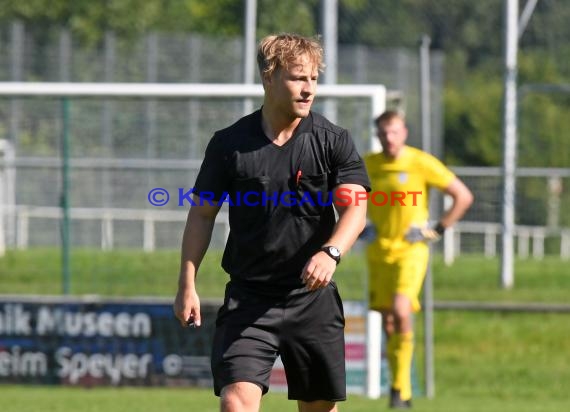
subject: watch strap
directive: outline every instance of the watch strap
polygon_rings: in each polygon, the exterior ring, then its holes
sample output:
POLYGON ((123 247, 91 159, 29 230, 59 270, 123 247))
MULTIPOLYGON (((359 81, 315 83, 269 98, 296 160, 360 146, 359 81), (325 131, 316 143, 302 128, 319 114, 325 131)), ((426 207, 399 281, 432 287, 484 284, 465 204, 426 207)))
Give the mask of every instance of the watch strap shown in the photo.
POLYGON ((324 252, 330 257, 338 264, 340 263, 341 258, 339 249, 332 246, 324 246, 319 250, 324 252), (340 254, 336 255, 331 252, 331 248, 332 248, 336 249, 339 253, 340 254))

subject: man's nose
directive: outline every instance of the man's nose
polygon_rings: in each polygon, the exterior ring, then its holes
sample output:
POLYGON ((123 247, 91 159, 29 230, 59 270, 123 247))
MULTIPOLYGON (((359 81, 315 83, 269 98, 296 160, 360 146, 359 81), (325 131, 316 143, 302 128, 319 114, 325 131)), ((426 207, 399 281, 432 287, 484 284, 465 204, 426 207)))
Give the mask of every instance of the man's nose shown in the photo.
POLYGON ((313 94, 316 86, 316 81, 314 80, 309 80, 304 82, 303 81, 303 85, 302 92, 308 94, 313 94))

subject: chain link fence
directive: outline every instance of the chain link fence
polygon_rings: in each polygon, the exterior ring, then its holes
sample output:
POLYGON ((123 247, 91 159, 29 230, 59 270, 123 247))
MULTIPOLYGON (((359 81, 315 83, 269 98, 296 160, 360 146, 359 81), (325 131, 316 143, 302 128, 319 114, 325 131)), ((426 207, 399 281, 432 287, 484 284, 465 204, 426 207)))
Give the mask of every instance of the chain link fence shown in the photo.
MULTIPOLYGON (((73 245, 87 247, 178 248, 186 209, 173 202, 160 210, 165 216, 157 222, 144 211, 158 211, 147 200, 148 191, 161 186, 176 194, 179 188, 191 188, 206 145, 215 130, 230 124, 244 114, 244 99, 124 99, 72 99, 70 107, 71 163, 71 206, 74 210, 72 230, 73 245), (119 217, 106 214, 107 209, 123 210, 119 217), (84 209, 99 209, 99 215, 93 217, 84 209)), ((205 35, 152 33, 137 40, 125 41, 109 32, 100 46, 89 48, 76 41, 67 29, 54 29, 40 37, 19 21, 0 28, 0 52, 7 57, 0 62, 0 81, 212 83, 240 83, 243 78, 243 38, 211 37, 205 35)), ((12 192, 4 190, 4 203, 8 212, 5 227, 6 247, 26 247, 58 244, 60 222, 55 211, 51 217, 41 217, 41 207, 56 208, 60 206, 61 177, 62 109, 60 100, 47 98, 0 100, 0 138, 7 142, 3 160, 4 182, 14 181, 12 192)), ((406 48, 381 48, 365 44, 339 44, 338 79, 339 84, 381 84, 403 96, 403 100, 387 102, 406 110, 411 133, 409 143, 420 147, 420 71, 419 52, 407 37, 406 48)), ((544 169, 540 176, 521 176, 517 184, 517 225, 551 228, 568 228, 568 176, 544 169)), ((501 179, 498 171, 490 169, 462 176, 474 191, 477 201, 466 217, 467 222, 499 224, 501 216, 501 179)), ((434 50, 431 55, 432 154, 442 157, 444 55, 434 50)), ((338 105, 338 123, 351 130, 361 152, 367 151, 371 125, 365 102, 345 101, 338 105)), ((461 250, 477 252, 487 250, 481 240, 486 234, 474 233, 462 237, 461 250)), ((522 122, 522 133, 528 141, 539 132, 535 122, 522 122)), ((545 251, 556 253, 565 247, 563 238, 559 237, 545 251)), ((530 163, 533 150, 523 152, 524 166, 550 166, 530 163)), ((213 244, 218 248, 223 242, 225 230, 222 226, 213 244)), ((567 121, 562 111, 550 115, 560 116, 561 129, 567 121)), ((341 19, 353 19, 357 15, 348 11, 341 19)), ((254 106, 260 106, 260 100, 254 100, 254 106)), ((561 97, 563 107, 568 99, 561 97)), ((318 103, 314 109, 323 110, 318 103)), ((540 149, 540 140, 534 148, 540 149)))
MULTIPOLYGON (((207 143, 215 130, 232 123, 244 114, 244 99, 123 99, 71 99, 69 118, 71 169, 71 206, 75 210, 72 228, 73 245, 81 246, 146 247, 179 247, 183 208, 174 202, 161 210, 174 212, 156 226, 144 226, 144 210, 158 212, 147 200, 148 191, 160 186, 176 194, 179 188, 189 189, 193 183, 207 143), (112 227, 104 217, 104 209, 138 210, 120 218, 113 217, 112 227), (80 209, 99 208, 102 216, 79 218, 80 209)), ((153 33, 133 43, 125 43, 108 32, 100 49, 87 49, 76 44, 66 29, 55 30, 45 39, 39 39, 22 24, 16 22, 0 36, 0 48, 10 57, 0 64, 0 80, 69 82, 239 83, 243 77, 243 42, 241 38, 216 38, 193 34, 176 35, 153 33)), ((58 207, 61 185, 62 106, 60 100, 49 98, 10 98, 0 100, 0 136, 10 144, 13 158, 3 161, 7 174, 15 179, 15 194, 5 196, 8 207, 17 207, 23 214, 11 213, 6 220, 7 247, 53 245, 58 236, 58 216, 42 217, 38 207, 58 207)), ((406 98, 393 103, 407 110, 414 145, 419 145, 419 53, 413 49, 378 49, 357 45, 341 45, 339 52, 339 84, 382 84, 406 98)), ((369 102, 356 99, 344 99, 337 104, 337 122, 350 130, 361 152, 368 151, 371 126, 369 102)), ((441 136, 441 101, 443 56, 435 52, 432 60, 434 109, 434 136, 441 136)), ((317 102, 315 110, 324 111, 323 102, 317 102)), ((261 99, 254 99, 254 107, 260 107, 261 99)), ((214 244, 219 246, 224 241, 222 235, 214 244)))

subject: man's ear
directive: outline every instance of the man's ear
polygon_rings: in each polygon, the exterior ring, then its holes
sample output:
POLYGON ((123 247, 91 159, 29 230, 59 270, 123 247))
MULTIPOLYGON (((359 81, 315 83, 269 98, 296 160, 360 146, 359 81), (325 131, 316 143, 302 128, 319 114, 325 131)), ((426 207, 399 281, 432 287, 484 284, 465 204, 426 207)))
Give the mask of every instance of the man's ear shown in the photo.
POLYGON ((266 73, 264 73, 261 77, 262 83, 264 87, 271 84, 272 82, 272 76, 266 73))

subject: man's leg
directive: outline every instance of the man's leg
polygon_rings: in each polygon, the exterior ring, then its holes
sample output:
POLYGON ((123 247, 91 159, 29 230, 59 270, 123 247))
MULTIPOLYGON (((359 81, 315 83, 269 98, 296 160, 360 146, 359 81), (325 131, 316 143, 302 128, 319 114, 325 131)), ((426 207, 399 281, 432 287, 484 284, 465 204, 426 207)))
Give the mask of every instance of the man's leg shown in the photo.
POLYGON ((344 318, 341 301, 335 284, 331 282, 327 287, 309 293, 305 292, 290 296, 285 310, 286 316, 284 322, 286 326, 283 330, 280 351, 288 382, 288 397, 298 401, 299 411, 336 411, 335 402, 346 399, 345 350, 344 333, 344 318))
MULTIPOLYGON (((382 310, 382 327, 387 340, 386 353, 391 374, 391 385, 392 392, 398 392, 391 395, 403 400, 409 400, 411 397, 411 365, 413 350, 413 334, 411 317, 412 307, 410 300, 406 295, 396 294, 393 299, 393 305, 392 310, 382 310)), ((394 401, 389 402, 393 405, 394 401)))
POLYGON ((223 388, 220 395, 220 412, 258 412, 260 408, 260 404, 262 395, 262 390, 258 385, 248 382, 238 382, 228 385, 223 388))
POLYGON ((391 387, 399 392, 401 400, 406 401, 410 399, 412 395, 411 380, 411 369, 413 353, 413 333, 411 316, 412 312, 412 305, 408 297, 401 294, 397 294, 394 301, 394 321, 395 330, 389 340, 388 346, 390 355, 393 359, 392 374, 393 379, 391 387))
POLYGON ((338 410, 335 402, 325 401, 316 401, 310 402, 298 401, 298 408, 299 412, 337 412, 338 410))
POLYGON ((419 243, 412 246, 409 255, 398 262, 398 272, 392 310, 394 314, 394 332, 388 345, 392 349, 396 365, 393 371, 393 403, 395 407, 409 407, 412 395, 411 380, 411 372, 414 344, 414 337, 412 319, 412 313, 420 310, 420 304, 418 299, 429 259, 429 248, 424 244, 419 243))
MULTIPOLYGON (((382 318, 382 327, 386 340, 386 354, 390 371, 392 375, 392 383, 393 381, 394 372, 396 368, 395 345, 394 346, 395 340, 391 338, 395 333, 395 327, 394 312, 386 310, 381 310, 382 318)), ((393 387, 393 383, 391 386, 393 387)))
POLYGON ((220 406, 221 412, 258 412, 262 394, 268 391, 271 371, 278 353, 279 341, 278 333, 284 310, 276 304, 276 299, 256 295, 230 282, 227 286, 224 304, 218 312, 214 337, 212 345, 211 366, 214 383, 214 393, 221 398, 220 406))

